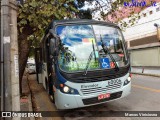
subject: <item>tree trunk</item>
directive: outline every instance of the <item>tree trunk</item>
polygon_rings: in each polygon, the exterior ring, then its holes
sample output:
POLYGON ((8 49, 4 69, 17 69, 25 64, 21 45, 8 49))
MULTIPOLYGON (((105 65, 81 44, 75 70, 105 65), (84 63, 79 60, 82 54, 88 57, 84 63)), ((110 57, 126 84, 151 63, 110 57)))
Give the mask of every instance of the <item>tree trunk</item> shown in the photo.
POLYGON ((20 93, 22 96, 22 82, 23 74, 25 70, 26 65, 29 54, 30 48, 30 44, 28 40, 21 40, 19 43, 19 76, 20 84, 19 82, 20 86, 20 93))
POLYGON ((23 33, 21 33, 19 32, 18 40, 19 54, 19 78, 20 82, 19 80, 20 93, 22 96, 22 81, 23 75, 26 65, 30 50, 30 47, 32 43, 32 41, 27 40, 27 37, 33 33, 32 27, 31 29, 30 27, 26 25, 25 30, 24 28, 23 33))

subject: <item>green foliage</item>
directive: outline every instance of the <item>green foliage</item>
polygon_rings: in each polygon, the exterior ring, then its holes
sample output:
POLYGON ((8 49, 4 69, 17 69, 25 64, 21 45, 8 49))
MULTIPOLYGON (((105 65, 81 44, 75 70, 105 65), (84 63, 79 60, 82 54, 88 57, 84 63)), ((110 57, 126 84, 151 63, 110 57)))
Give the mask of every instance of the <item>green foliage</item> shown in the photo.
POLYGON ((37 46, 41 39, 44 33, 44 31, 51 21, 57 19, 62 19, 65 17, 69 17, 69 18, 73 17, 72 12, 78 12, 77 8, 74 5, 74 0, 26 0, 22 7, 22 5, 19 6, 18 23, 18 28, 19 34, 26 34, 28 35, 26 39, 27 40, 32 40, 33 42, 33 46, 37 46), (27 31, 32 31, 31 34, 28 34, 27 31), (67 8, 65 5, 66 3, 68 6, 67 8))
MULTIPOLYGON (((19 6, 18 23, 18 28, 19 34, 23 34, 27 36, 27 38, 24 38, 22 39, 31 40, 33 44, 32 45, 36 47, 40 44, 39 43, 43 35, 46 28, 50 23, 53 20, 67 18, 72 18, 73 16, 72 12, 77 13, 78 16, 79 14, 79 18, 86 18, 90 19, 92 18, 91 13, 92 12, 91 10, 83 11, 84 10, 79 11, 78 8, 83 6, 85 1, 91 2, 90 3, 91 5, 93 1, 96 1, 97 5, 96 3, 95 8, 99 8, 101 14, 101 16, 105 21, 107 15, 110 14, 114 13, 120 6, 123 6, 124 1, 131 1, 129 0, 119 0, 112 2, 109 0, 105 0, 108 2, 107 7, 111 9, 110 10, 109 13, 103 13, 105 12, 101 9, 100 8, 102 8, 100 1, 101 0, 77 0, 77 6, 75 6, 74 1, 75 0, 26 0, 26 1, 24 4, 19 6)), ((127 26, 125 22, 123 25, 123 27, 126 27, 127 26)))
POLYGON ((90 10, 88 9, 86 10, 81 10, 76 14, 78 15, 80 19, 92 19, 92 15, 90 10))

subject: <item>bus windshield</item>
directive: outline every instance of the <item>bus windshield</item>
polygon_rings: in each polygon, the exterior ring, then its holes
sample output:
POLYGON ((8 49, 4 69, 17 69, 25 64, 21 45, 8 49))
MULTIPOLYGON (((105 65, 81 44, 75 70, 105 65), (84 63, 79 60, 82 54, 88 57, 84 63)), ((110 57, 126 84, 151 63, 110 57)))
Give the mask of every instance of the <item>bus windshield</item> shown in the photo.
POLYGON ((92 25, 66 25, 58 26, 56 29, 57 35, 61 36, 60 37, 60 44, 59 49, 60 49, 58 57, 58 61, 60 69, 66 72, 74 72, 85 71, 86 66, 88 70, 106 69, 110 69, 115 68, 115 64, 111 59, 109 54, 105 53, 102 47, 102 41, 104 42, 103 43, 108 49, 110 53, 113 57, 118 67, 122 67, 126 65, 128 62, 124 45, 124 42, 121 31, 118 28, 114 27, 94 24, 92 25))

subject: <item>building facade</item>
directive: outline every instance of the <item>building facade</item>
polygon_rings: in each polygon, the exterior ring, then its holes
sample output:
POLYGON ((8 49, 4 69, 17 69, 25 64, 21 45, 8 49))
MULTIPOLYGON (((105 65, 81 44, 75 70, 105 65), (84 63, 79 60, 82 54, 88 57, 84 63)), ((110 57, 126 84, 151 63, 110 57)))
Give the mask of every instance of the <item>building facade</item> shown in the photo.
MULTIPOLYGON (((160 3, 157 3, 157 5, 153 7, 149 7, 140 12, 139 15, 140 15, 133 26, 127 27, 124 33, 124 36, 127 42, 127 45, 130 52, 131 63, 133 70, 134 71, 138 71, 138 70, 143 73, 145 68, 145 70, 156 70, 156 73, 158 69, 159 70, 158 74, 160 74, 160 3), (139 68, 135 70, 134 69, 134 68, 139 68)), ((130 22, 129 18, 127 18, 123 21, 130 22)))

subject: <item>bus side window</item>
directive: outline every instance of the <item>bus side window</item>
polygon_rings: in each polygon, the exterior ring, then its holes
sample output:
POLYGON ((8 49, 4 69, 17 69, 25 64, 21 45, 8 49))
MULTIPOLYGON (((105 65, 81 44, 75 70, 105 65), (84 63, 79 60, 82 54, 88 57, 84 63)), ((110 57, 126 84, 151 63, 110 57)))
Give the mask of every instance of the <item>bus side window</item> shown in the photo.
MULTIPOLYGON (((56 47, 55 39, 54 38, 50 38, 49 42, 50 40, 49 50, 50 58, 51 60, 49 61, 55 61, 53 60, 55 55, 54 53, 56 52, 54 52, 56 47)), ((50 69, 50 70, 53 82, 54 85, 56 81, 55 69, 55 65, 54 62, 51 62, 50 66, 51 64, 50 69)))
POLYGON ((43 57, 45 63, 48 63, 46 62, 50 59, 48 58, 49 52, 49 43, 48 45, 49 38, 45 38, 43 48, 44 55, 43 53, 44 56, 43 57))
POLYGON ((36 48, 35 57, 36 65, 36 69, 37 73, 41 73, 42 71, 42 54, 41 56, 42 52, 42 49, 40 48, 36 48))
POLYGON ((114 52, 123 53, 122 46, 122 41, 118 39, 115 39, 115 49, 116 51, 114 52))
POLYGON ((43 58, 42 56, 43 62, 46 62, 46 54, 45 45, 47 44, 43 43, 42 50, 42 54, 43 58))

